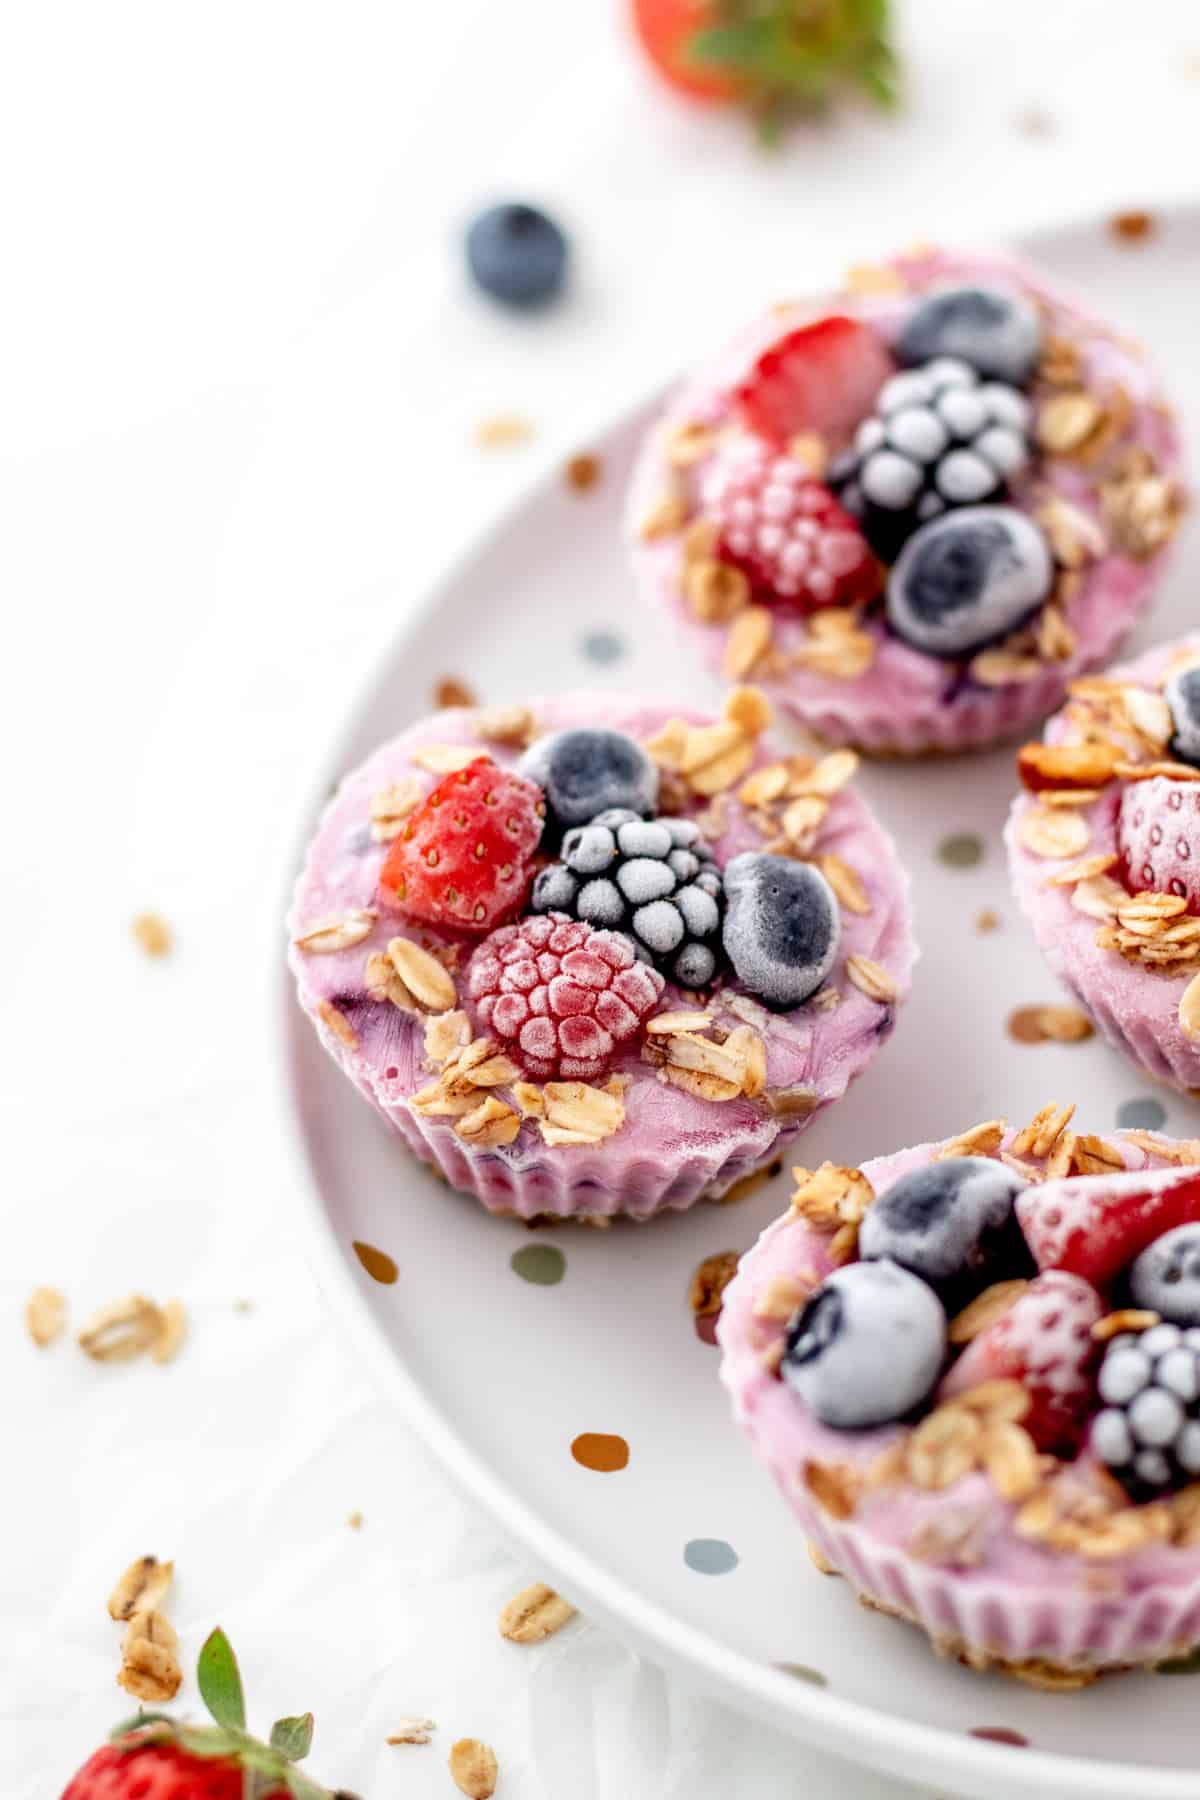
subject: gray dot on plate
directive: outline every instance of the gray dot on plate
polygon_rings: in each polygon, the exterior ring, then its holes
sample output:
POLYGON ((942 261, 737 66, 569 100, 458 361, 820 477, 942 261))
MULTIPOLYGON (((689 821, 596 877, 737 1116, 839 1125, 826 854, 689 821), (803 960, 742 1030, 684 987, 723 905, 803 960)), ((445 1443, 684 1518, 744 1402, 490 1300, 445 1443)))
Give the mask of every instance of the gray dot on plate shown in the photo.
POLYGON ((819 1687, 828 1686, 827 1678, 819 1671, 807 1665, 789 1662, 780 1662, 773 1665, 776 1669, 797 1679, 819 1687))
POLYGON ((728 1573, 736 1567, 739 1559, 733 1547, 724 1540, 709 1538, 697 1538, 689 1541, 684 1548, 684 1560, 689 1567, 698 1572, 709 1575, 718 1575, 728 1573))
POLYGON ((1141 1097, 1122 1102, 1117 1110, 1116 1119, 1119 1128, 1129 1129, 1161 1130, 1166 1123, 1166 1110, 1160 1101, 1153 1097, 1141 1097))
POLYGON ((598 665, 610 665, 623 659, 628 654, 625 640, 612 631, 599 629, 588 633, 582 639, 579 647, 584 659, 598 665))
POLYGON ((945 836, 937 846, 937 857, 945 866, 962 869, 974 867, 983 859, 985 848, 982 838, 975 832, 964 831, 945 836))

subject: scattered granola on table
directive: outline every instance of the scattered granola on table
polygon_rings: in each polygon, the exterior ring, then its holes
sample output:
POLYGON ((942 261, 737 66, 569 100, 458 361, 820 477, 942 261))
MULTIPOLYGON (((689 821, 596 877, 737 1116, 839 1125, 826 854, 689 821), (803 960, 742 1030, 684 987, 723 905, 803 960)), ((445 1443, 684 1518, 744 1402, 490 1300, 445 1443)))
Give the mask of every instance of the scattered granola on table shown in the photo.
POLYGON ((648 599, 671 610, 688 642, 727 680, 759 680, 777 707, 826 740, 888 754, 980 748, 1026 730, 1062 701, 1072 680, 1106 660, 1151 598, 1183 508, 1181 448, 1169 410, 1139 348, 1010 260, 921 248, 854 275, 823 305, 775 307, 675 394, 649 436, 634 474, 628 517, 636 567, 648 599))
POLYGON ((719 717, 583 693, 506 706, 452 708, 412 726, 348 777, 326 810, 297 886, 288 927, 299 996, 330 1053, 413 1152, 494 1213, 521 1217, 642 1218, 742 1189, 872 1060, 908 991, 913 956, 906 881, 889 840, 855 790, 856 754, 804 755, 771 747, 771 706, 755 684, 731 688, 719 717))
POLYGON ((1047 962, 1106 1039, 1151 1074, 1190 1094, 1200 1090, 1200 634, 1151 651, 1130 664, 1073 683, 1066 705, 1047 724, 1044 740, 1025 744, 1016 758, 1022 790, 1014 803, 1006 836, 1014 890, 1047 962), (1071 820, 1070 834, 1049 827, 1051 821, 1071 820))
POLYGON ((753 1447, 796 1512, 818 1567, 843 1574, 865 1604, 921 1625, 940 1652, 1044 1686, 1082 1687, 1108 1669, 1155 1665, 1200 1645, 1200 1145, 1136 1131, 1101 1137, 1078 1130, 1074 1107, 1050 1101, 1029 1122, 985 1121, 942 1144, 926 1144, 850 1168, 799 1169, 792 1207, 745 1256, 721 1300, 722 1378, 753 1447))

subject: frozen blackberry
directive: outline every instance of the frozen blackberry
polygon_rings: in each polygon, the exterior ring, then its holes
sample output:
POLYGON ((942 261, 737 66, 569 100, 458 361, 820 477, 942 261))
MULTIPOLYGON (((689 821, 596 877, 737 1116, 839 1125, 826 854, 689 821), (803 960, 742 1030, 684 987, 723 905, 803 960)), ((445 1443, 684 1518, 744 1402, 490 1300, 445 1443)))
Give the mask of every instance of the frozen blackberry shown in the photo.
POLYGON ((692 989, 707 987, 717 972, 724 899, 722 876, 695 823, 681 818, 643 818, 630 809, 610 808, 565 833, 559 861, 545 866, 534 883, 531 906, 534 913, 561 912, 595 927, 622 932, 632 941, 641 960, 653 964, 679 986, 692 989))
POLYGON ((1092 1424, 1091 1449, 1133 1492, 1162 1491, 1200 1478, 1200 1330, 1162 1322, 1139 1333, 1123 1333, 1109 1342, 1099 1376, 1099 1394, 1105 1405, 1092 1424))
POLYGON ((829 480, 846 511, 857 517, 872 548, 888 563, 917 528, 951 508, 995 500, 1030 462, 1030 405, 1019 389, 1000 381, 983 381, 968 363, 956 357, 942 356, 891 377, 879 392, 875 413, 860 425, 852 449, 834 463, 829 480))

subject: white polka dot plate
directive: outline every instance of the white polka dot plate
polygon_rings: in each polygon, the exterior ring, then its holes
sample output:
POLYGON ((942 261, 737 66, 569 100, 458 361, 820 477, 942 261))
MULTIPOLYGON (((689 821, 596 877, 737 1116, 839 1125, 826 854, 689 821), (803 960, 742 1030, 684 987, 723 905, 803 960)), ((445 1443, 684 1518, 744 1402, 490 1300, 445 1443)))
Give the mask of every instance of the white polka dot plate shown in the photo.
MULTIPOLYGON (((894 1774, 985 1797, 1012 1794, 1180 1800, 1195 1793, 1197 1674, 1118 1676, 1080 1694, 1045 1694, 938 1660, 913 1630, 859 1610, 846 1584, 817 1574, 788 1511, 734 1429, 716 1375, 717 1355, 688 1308, 689 1276, 710 1252, 744 1249, 787 1201, 786 1174, 739 1203, 603 1232, 565 1227, 532 1232, 494 1219, 417 1168, 324 1056, 281 983, 277 999, 289 1124, 323 1287, 381 1386, 454 1474, 569 1595, 654 1659, 722 1698, 809 1741, 894 1774)), ((860 779, 912 870, 923 961, 894 1038, 850 1095, 802 1140, 802 1160, 853 1162, 999 1114, 1024 1119, 1049 1099, 1077 1099, 1085 1129, 1149 1123, 1192 1136, 1196 1106, 1145 1082, 1099 1042, 1031 1042, 1030 1009, 1060 998, 1009 898, 999 835, 1014 784, 1012 755, 868 767, 860 779)), ((306 836, 321 793, 373 744, 427 708, 434 680, 452 672, 490 702, 586 683, 703 702, 716 692, 673 644, 666 622, 636 607, 619 530, 623 481, 648 408, 640 405, 594 441, 603 479, 582 494, 551 473, 439 583, 416 622, 388 649, 321 769, 320 790, 296 832, 306 836)), ((1200 367, 1195 328, 1200 216, 1172 213, 1147 243, 1120 244, 1097 223, 1042 234, 1019 247, 1103 313, 1138 327, 1200 439, 1200 367)), ((1185 530, 1177 564, 1138 646, 1194 625, 1195 542, 1185 530)))

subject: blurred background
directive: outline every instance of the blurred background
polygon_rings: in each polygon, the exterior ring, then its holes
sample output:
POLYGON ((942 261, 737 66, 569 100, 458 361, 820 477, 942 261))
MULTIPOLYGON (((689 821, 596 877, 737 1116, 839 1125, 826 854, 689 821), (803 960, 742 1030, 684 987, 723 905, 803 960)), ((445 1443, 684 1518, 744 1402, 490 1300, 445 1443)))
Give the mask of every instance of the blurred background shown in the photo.
POLYGON ((857 98, 764 148, 739 107, 690 105, 664 86, 634 42, 624 0, 346 0, 342 5, 45 0, 0 19, 0 584, 7 627, 0 710, 7 777, 2 858, 7 1027, 2 1040, 7 1223, 0 1358, 12 1460, 0 1561, 0 1791, 11 1800, 53 1795, 119 1711, 106 1592, 135 1551, 176 1556, 185 1663, 218 1615, 236 1638, 260 1709, 315 1707, 318 1769, 371 1797, 450 1792, 443 1754, 381 1748, 398 1715, 418 1709, 497 1744, 511 1800, 652 1794, 659 1800, 896 1793, 688 1698, 591 1626, 549 1645, 533 1679, 494 1638, 495 1608, 528 1576, 382 1408, 326 1319, 294 1239, 287 1174, 274 1133, 262 1020, 295 804, 361 673, 449 558, 543 468, 587 448, 589 432, 748 313, 916 236, 979 241, 1054 219, 1150 210, 1193 196, 1200 143, 1200 18, 1193 0, 896 0, 903 103, 890 113, 857 98), (91 1366, 69 1345, 41 1354, 23 1336, 20 1311, 37 1282, 63 1287, 79 1313, 130 1288, 187 1295, 193 1342, 169 1370, 91 1366), (483 204, 515 197, 546 206, 570 239, 570 283, 553 308, 515 317, 472 288, 461 253, 464 227, 483 204), (170 922, 172 954, 150 960, 129 929, 147 908, 170 922), (520 442, 481 443, 480 424, 503 416, 529 424, 520 442))

